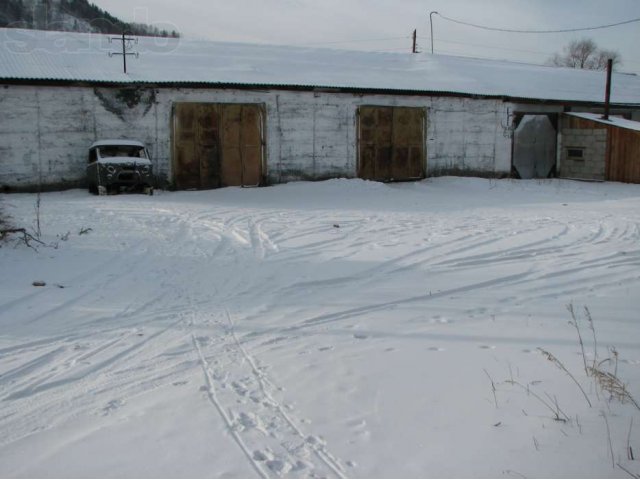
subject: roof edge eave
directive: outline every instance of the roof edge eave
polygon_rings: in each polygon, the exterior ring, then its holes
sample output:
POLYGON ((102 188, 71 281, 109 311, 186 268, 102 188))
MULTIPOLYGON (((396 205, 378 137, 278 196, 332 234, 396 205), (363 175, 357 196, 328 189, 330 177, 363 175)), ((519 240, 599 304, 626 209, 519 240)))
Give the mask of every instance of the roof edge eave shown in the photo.
MULTIPOLYGON (((427 90, 392 88, 315 85, 252 83, 181 81, 116 80, 67 79, 45 78, 12 78, 0 78, 0 84, 11 85, 52 86, 112 87, 145 87, 158 88, 231 89, 254 90, 305 91, 327 93, 366 94, 376 94, 380 95, 389 94, 408 96, 439 96, 502 100, 506 102, 519 103, 572 104, 589 106, 604 105, 605 101, 598 101, 567 99, 556 99, 528 97, 443 90, 427 90)), ((615 107, 640 107, 640 103, 628 103, 612 102, 611 105, 615 107)))

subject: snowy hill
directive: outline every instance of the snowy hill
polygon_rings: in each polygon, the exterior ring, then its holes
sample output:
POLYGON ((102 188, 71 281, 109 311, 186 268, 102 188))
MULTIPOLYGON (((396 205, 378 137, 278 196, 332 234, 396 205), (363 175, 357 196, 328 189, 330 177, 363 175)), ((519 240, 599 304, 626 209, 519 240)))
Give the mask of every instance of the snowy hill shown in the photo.
POLYGON ((147 36, 176 37, 180 35, 175 31, 161 30, 155 27, 137 23, 126 23, 91 3, 86 0, 5 0, 0 5, 0 27, 6 27, 91 33, 121 33, 124 29, 136 35, 147 36))

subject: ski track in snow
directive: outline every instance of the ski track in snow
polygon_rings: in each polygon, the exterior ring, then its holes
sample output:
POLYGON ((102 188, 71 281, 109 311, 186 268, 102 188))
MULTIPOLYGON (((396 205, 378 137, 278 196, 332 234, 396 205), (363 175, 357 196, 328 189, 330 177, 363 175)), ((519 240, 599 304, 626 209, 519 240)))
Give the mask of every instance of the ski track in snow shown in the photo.
MULTIPOLYGON (((101 230, 108 253, 96 253, 96 262, 63 279, 72 288, 35 290, 0 303, 0 323, 17 328, 18 334, 0 338, 0 448, 81 417, 112 415, 137 397, 162 388, 192 388, 196 395, 203 376, 212 413, 219 418, 255 473, 262 477, 347 477, 350 473, 348 465, 309 424, 301 427, 305 412, 298 412, 286 402, 295 399, 295 385, 279 385, 259 355, 294 339, 304 330, 325 331, 330 325, 344 325, 373 313, 444 301, 481 293, 489 295, 485 305, 476 306, 479 312, 507 312, 514 307, 556 298, 561 304, 580 292, 616 290, 621 285, 640 285, 640 218, 584 211, 579 219, 562 211, 518 217, 498 213, 437 215, 421 213, 319 210, 280 208, 236 208, 203 203, 173 203, 171 194, 138 204, 138 197, 54 199, 56 210, 47 214, 50 225, 65 222, 65 209, 83 211, 75 226, 90 225, 101 230), (120 285, 131 285, 151 277, 157 286, 103 310, 92 311, 87 308, 123 294, 120 285), (323 306, 304 303, 311 291, 319 302, 344 296, 350 301, 323 306), (450 285, 430 290, 429 278, 454 278, 450 285), (36 338, 37 327, 59 323, 49 336, 36 338), (279 310, 288 303, 298 307, 296 319, 279 310), (383 287, 398 282, 405 290, 384 294, 383 287), (260 308, 242 311, 247 298, 260 308), (425 285, 414 285, 413 278, 426 278, 425 285), (201 280, 208 268, 212 275, 204 285, 201 280), (88 203, 86 212, 78 203, 88 203)), ((465 342, 464 333, 433 335, 433 339, 465 342)), ((497 339, 473 337, 473 342, 488 350, 497 339)))
POLYGON ((304 434, 284 405, 276 398, 281 390, 270 381, 264 370, 237 338, 230 314, 226 312, 227 323, 219 316, 212 321, 221 335, 214 338, 206 336, 192 338, 206 378, 209 398, 231 432, 234 439, 258 474, 263 478, 280 477, 292 475, 305 478, 344 478, 345 474, 339 460, 328 451, 325 441, 321 437, 304 434))

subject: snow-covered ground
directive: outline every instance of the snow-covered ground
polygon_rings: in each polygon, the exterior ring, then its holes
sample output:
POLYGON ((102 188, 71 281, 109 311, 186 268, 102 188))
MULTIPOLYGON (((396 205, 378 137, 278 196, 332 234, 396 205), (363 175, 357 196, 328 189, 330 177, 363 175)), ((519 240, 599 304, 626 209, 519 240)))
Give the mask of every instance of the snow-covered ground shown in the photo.
MULTIPOLYGON (((630 395, 640 398, 640 186, 559 181, 526 181, 438 178, 417 183, 388 185, 352 180, 291 184, 267 188, 94 197, 83 191, 43 194, 40 215, 44 241, 58 246, 33 249, 11 242, 0 247, 0 475, 6 477, 316 477, 629 477, 617 464, 639 475, 640 446, 640 411, 631 403, 611 400, 585 372, 584 363, 593 366, 594 338, 583 308, 590 309, 595 327, 599 362, 627 383, 630 395), (584 358, 567 307, 573 304, 584 341, 584 358), (546 358, 537 348, 553 353, 584 390, 559 366, 546 358)), ((35 195, 3 195, 0 204, 17 225, 33 225, 35 195)))

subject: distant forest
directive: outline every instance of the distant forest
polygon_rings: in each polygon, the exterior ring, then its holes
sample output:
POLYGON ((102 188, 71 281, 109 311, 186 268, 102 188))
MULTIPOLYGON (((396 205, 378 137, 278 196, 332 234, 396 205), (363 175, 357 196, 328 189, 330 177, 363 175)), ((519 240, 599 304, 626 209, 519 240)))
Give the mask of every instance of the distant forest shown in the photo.
POLYGON ((130 23, 124 22, 86 0, 0 0, 0 27, 63 31, 86 32, 110 34, 120 34, 124 32, 139 36, 180 37, 179 31, 162 29, 156 27, 138 23, 130 23))

